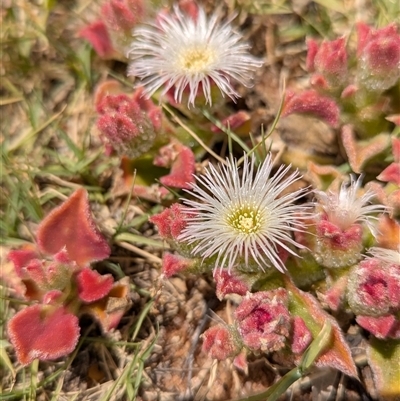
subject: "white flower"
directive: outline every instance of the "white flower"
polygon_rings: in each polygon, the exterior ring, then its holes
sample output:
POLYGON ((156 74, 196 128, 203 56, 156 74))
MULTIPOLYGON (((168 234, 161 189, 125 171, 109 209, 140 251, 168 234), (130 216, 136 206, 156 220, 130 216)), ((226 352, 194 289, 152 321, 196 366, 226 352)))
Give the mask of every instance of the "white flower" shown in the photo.
POLYGON ((400 245, 399 245, 397 250, 387 249, 386 248, 374 247, 369 248, 368 253, 372 255, 372 256, 368 256, 365 258, 370 259, 375 258, 381 260, 384 264, 388 264, 388 265, 392 264, 400 266, 400 245))
POLYGON ((160 14, 156 25, 139 27, 133 31, 134 40, 128 52, 128 57, 133 60, 128 69, 128 74, 141 78, 146 94, 150 96, 163 85, 163 95, 172 87, 175 87, 174 97, 176 102, 181 102, 184 89, 188 87, 190 92, 188 104, 194 104, 197 93, 201 84, 206 101, 211 104, 211 82, 215 83, 223 93, 233 99, 239 96, 231 84, 231 78, 248 87, 252 71, 257 67, 261 66, 262 62, 248 53, 249 44, 241 42, 242 36, 233 30, 229 22, 219 24, 217 14, 208 19, 203 9, 199 7, 197 20, 182 14, 176 5, 172 14, 160 14))
POLYGON ((371 215, 371 213, 382 213, 388 210, 385 206, 378 204, 370 204, 370 200, 376 196, 372 190, 367 190, 361 195, 358 194, 361 185, 362 175, 356 180, 352 175, 349 183, 342 183, 339 193, 330 191, 326 193, 322 191, 314 191, 317 197, 320 205, 326 214, 328 221, 334 224, 342 230, 346 230, 355 223, 365 223, 373 235, 376 235, 376 230, 372 220, 377 220, 377 217, 371 215))
POLYGON ((191 194, 198 200, 185 200, 185 211, 189 213, 186 227, 182 232, 179 239, 195 245, 191 253, 205 258, 216 256, 215 267, 233 267, 242 262, 247 266, 255 263, 262 269, 272 265, 283 273, 286 269, 279 255, 279 247, 297 256, 289 245, 305 248, 293 240, 291 235, 293 231, 303 231, 303 225, 297 215, 305 211, 306 207, 292 204, 306 193, 305 188, 281 195, 291 184, 301 178, 297 171, 284 178, 291 166, 281 166, 275 175, 271 178, 272 162, 270 153, 255 173, 255 161, 254 156, 244 158, 242 175, 240 176, 236 159, 227 159, 227 165, 220 165, 218 169, 211 165, 203 176, 196 177, 198 183, 192 185, 191 194))

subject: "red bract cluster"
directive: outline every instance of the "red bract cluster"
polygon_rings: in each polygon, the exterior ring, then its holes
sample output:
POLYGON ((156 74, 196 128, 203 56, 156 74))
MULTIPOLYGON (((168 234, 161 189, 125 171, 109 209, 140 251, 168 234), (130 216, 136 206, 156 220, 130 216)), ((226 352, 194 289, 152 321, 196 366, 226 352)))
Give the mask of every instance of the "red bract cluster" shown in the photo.
POLYGON ((391 24, 386 27, 379 29, 374 29, 363 23, 357 23, 358 40, 357 55, 360 61, 359 68, 360 72, 359 77, 361 83, 372 90, 384 90, 393 86, 400 77, 400 36, 397 31, 395 24, 391 24))
MULTIPOLYGON (((249 292, 243 297, 241 302, 234 312, 234 324, 230 326, 214 326, 205 332, 203 338, 203 351, 208 353, 213 358, 220 360, 239 355, 243 350, 245 355, 248 351, 270 353, 286 349, 296 355, 303 353, 313 339, 311 334, 301 317, 291 315, 288 309, 289 300, 287 291, 282 288, 269 291, 261 291, 254 293, 249 292)), ((245 361, 239 365, 242 369, 246 369, 245 361)), ((235 358, 235 363, 240 361, 235 358)))
MULTIPOLYGON (((149 150, 153 145, 158 131, 161 127, 161 112, 160 108, 155 106, 150 100, 145 100, 141 98, 142 90, 138 89, 131 97, 125 94, 97 94, 98 103, 96 107, 99 117, 97 122, 97 126, 101 134, 102 140, 111 147, 119 154, 134 158, 143 154, 149 150)), ((98 91, 104 91, 101 86, 98 91)))
POLYGON ((337 127, 346 123, 351 123, 359 136, 370 138, 388 127, 387 121, 394 117, 384 118, 394 110, 383 93, 394 86, 400 77, 400 37, 394 24, 375 30, 361 22, 357 26, 358 41, 357 48, 353 52, 345 36, 332 41, 324 41, 319 44, 313 39, 308 39, 307 43, 308 49, 306 64, 307 69, 311 73, 310 82, 314 90, 307 90, 295 95, 289 91, 285 101, 282 117, 295 113, 311 114, 333 126, 337 127))
POLYGON ((400 338, 400 321, 397 317, 400 310, 400 253, 396 251, 373 248, 373 252, 377 252, 376 256, 366 259, 353 268, 349 276, 349 281, 347 291, 348 302, 352 310, 357 316, 357 322, 364 328, 379 338, 400 338), (392 255, 393 262, 385 260, 385 255, 392 255))
POLYGON ((344 83, 347 77, 347 59, 346 42, 345 38, 340 38, 333 41, 323 41, 320 45, 313 39, 309 39, 307 42, 308 50, 306 64, 309 72, 315 72, 313 79, 316 83, 322 83, 321 87, 324 89, 336 88, 344 83))
POLYGON ((25 287, 25 299, 39 302, 22 310, 10 320, 7 328, 10 339, 16 351, 20 364, 27 365, 35 359, 45 360, 54 359, 69 354, 76 346, 80 333, 78 318, 83 312, 92 314, 99 318, 99 322, 104 331, 115 327, 129 303, 127 299, 128 283, 115 283, 111 275, 102 275, 90 268, 89 264, 107 258, 111 251, 106 241, 97 229, 91 216, 87 192, 79 188, 65 202, 50 213, 39 226, 37 234, 37 249, 33 246, 22 249, 11 251, 8 256, 14 265, 15 271, 25 287), (107 309, 107 300, 111 298, 120 298, 120 309, 107 309), (113 294, 113 289, 122 286, 127 290, 122 294, 113 294), (96 310, 100 308, 103 313, 102 317, 96 310))

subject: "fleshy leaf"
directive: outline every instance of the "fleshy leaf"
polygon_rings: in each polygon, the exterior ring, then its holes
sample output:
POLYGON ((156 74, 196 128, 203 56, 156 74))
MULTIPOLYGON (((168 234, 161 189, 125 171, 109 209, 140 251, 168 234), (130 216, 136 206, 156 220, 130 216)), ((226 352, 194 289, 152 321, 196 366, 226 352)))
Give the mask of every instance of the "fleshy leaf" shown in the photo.
POLYGON ((76 191, 62 204, 51 212, 40 224, 37 233, 37 240, 40 250, 46 253, 55 254, 60 251, 65 247, 71 260, 82 266, 86 265, 94 261, 102 260, 106 258, 110 255, 110 249, 106 241, 97 229, 91 215, 87 192, 82 187, 76 191))
POLYGON ((347 154, 349 161, 349 163, 353 171, 357 173, 361 173, 363 168, 368 161, 381 153, 390 146, 390 135, 382 133, 367 141, 359 142, 361 141, 356 141, 354 133, 350 126, 344 126, 341 133, 343 145, 347 154))
POLYGON ((119 323, 122 317, 131 304, 129 297, 129 279, 126 277, 114 283, 113 287, 106 297, 87 305, 82 308, 82 313, 87 313, 95 318, 98 322, 103 332, 107 332, 115 328, 119 323))
POLYGON ((114 54, 114 49, 106 26, 103 21, 98 20, 85 27, 79 32, 79 36, 89 41, 98 55, 102 58, 111 58, 114 54))
POLYGON ((289 310, 293 315, 301 317, 315 340, 322 329, 326 320, 330 321, 332 328, 331 338, 329 346, 325 352, 324 352, 316 359, 315 364, 318 367, 332 367, 341 371, 350 376, 357 377, 357 369, 352 358, 350 349, 344 338, 340 328, 335 319, 323 310, 317 300, 311 295, 296 288, 289 278, 285 277, 285 284, 286 288, 289 292, 289 297, 290 301, 289 310))
POLYGON ((218 299, 221 300, 228 294, 236 294, 244 296, 250 289, 250 285, 242 279, 237 275, 231 273, 226 269, 217 269, 214 274, 214 279, 216 283, 216 294, 218 299))
POLYGON ((24 309, 19 312, 9 321, 8 328, 8 334, 13 345, 16 351, 17 358, 21 364, 27 365, 37 358, 41 360, 52 360, 69 354, 74 350, 79 339, 80 331, 78 318, 74 315, 66 312, 64 308, 59 308, 55 310, 46 306, 34 305, 24 309))
POLYGON ((13 262, 15 271, 20 278, 25 278, 26 273, 22 269, 29 264, 30 260, 38 258, 39 254, 34 248, 34 247, 29 245, 23 248, 17 250, 13 250, 8 253, 7 258, 13 262))
POLYGON ((79 298, 83 301, 88 303, 96 301, 106 296, 110 291, 113 285, 113 278, 110 274, 102 275, 95 271, 89 268, 85 268, 79 272, 76 278, 78 289, 79 298))
POLYGON ((184 271, 192 267, 194 263, 192 259, 188 259, 180 256, 169 253, 165 253, 163 257, 162 268, 163 275, 165 278, 169 278, 174 275, 184 271))
POLYGON ((340 110, 338 106, 332 98, 320 95, 317 91, 309 90, 296 94, 290 91, 287 93, 282 113, 282 117, 284 117, 294 113, 306 114, 310 114, 323 120, 330 125, 334 127, 338 127, 340 110))
POLYGON ((161 156, 155 159, 155 165, 166 167, 171 164, 171 170, 169 174, 160 178, 160 182, 164 185, 184 189, 190 189, 195 180, 193 175, 195 171, 195 156, 191 149, 179 143, 173 143, 160 149, 161 156))
POLYGON ((375 338, 372 338, 367 349, 367 354, 369 365, 373 372, 374 381, 379 399, 392 400, 394 401, 398 399, 400 392, 400 340, 379 340, 375 338))

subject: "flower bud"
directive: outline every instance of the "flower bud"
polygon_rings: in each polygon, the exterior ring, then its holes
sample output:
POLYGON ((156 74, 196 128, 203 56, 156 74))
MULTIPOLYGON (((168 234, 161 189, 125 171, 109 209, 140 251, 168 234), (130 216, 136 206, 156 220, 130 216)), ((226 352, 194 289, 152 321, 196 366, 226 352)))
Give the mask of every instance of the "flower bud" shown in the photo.
POLYGON ((238 325, 238 330, 242 338, 244 344, 252 350, 260 350, 264 352, 269 352, 278 351, 284 348, 291 331, 291 318, 288 309, 288 299, 286 289, 280 288, 272 291, 261 291, 253 294, 248 293, 236 310, 235 315, 238 325))
POLYGON ((233 329, 227 327, 221 326, 214 326, 206 331, 203 335, 203 344, 202 348, 203 352, 207 353, 211 358, 219 360, 224 360, 239 353, 242 347, 239 340, 237 335, 235 335, 233 329))
POLYGON ((375 256, 367 258, 353 268, 349 275, 347 292, 348 298, 348 302, 353 312, 359 315, 374 316, 382 316, 400 311, 400 252, 381 248, 371 248, 370 252, 375 256))
POLYGON ((400 77, 400 36, 397 32, 396 26, 392 24, 380 29, 375 30, 362 23, 357 24, 358 38, 358 45, 357 54, 359 58, 359 71, 358 78, 360 83, 369 90, 378 92, 383 91, 393 86, 400 77))

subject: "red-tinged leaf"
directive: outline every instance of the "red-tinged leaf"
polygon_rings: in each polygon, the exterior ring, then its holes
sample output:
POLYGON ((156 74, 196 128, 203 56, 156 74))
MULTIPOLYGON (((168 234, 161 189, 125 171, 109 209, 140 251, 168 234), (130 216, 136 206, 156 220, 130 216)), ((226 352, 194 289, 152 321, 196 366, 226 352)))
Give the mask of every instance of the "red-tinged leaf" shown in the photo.
POLYGON ((160 236, 166 239, 172 239, 176 240, 186 226, 187 224, 187 214, 183 212, 183 208, 179 203, 174 203, 172 206, 166 209, 162 212, 158 214, 154 215, 149 218, 149 221, 157 226, 160 236))
POLYGON ((79 36, 89 41, 98 55, 102 58, 110 58, 115 54, 114 49, 106 26, 103 21, 98 20, 92 23, 84 28, 79 32, 79 36))
POLYGON ((222 361, 226 359, 239 353, 243 346, 238 338, 238 336, 232 328, 218 325, 210 328, 204 332, 203 336, 202 334, 203 340, 202 351, 207 354, 212 358, 222 361))
MULTIPOLYGON (((393 123, 398 126, 400 126, 400 114, 396 114, 388 116, 387 115, 386 120, 387 120, 393 123)), ((398 159, 400 158, 400 150, 398 154, 399 154, 398 159)), ((399 144, 400 144, 400 140, 397 140, 399 144)))
POLYGON ((309 90, 298 94, 288 91, 285 98, 285 101, 282 112, 282 117, 284 117, 294 113, 306 114, 310 114, 323 120, 330 125, 334 127, 337 127, 339 123, 339 117, 340 111, 338 106, 332 98, 320 95, 316 90, 309 90))
POLYGON ((386 182, 390 182, 400 186, 400 163, 392 163, 380 173, 377 177, 378 180, 386 182))
POLYGON ((216 294, 218 299, 221 300, 228 294, 237 294, 243 296, 249 291, 251 286, 246 282, 238 276, 231 273, 226 269, 217 269, 214 274, 214 279, 216 283, 216 294))
POLYGON ((311 295, 296 288, 289 278, 285 277, 285 285, 289 293, 290 302, 289 309, 293 315, 301 317, 315 340, 327 320, 331 321, 332 330, 330 346, 327 350, 316 359, 315 364, 318 367, 332 367, 337 369, 350 376, 357 377, 357 369, 352 358, 350 349, 344 338, 341 330, 335 319, 330 315, 321 309, 321 307, 317 300, 311 295))
POLYGON ((32 244, 21 249, 10 251, 7 256, 9 260, 13 262, 15 271, 18 275, 18 276, 22 278, 26 278, 26 272, 21 269, 27 266, 30 261, 39 257, 40 256, 32 244))
POLYGON ((91 215, 89 202, 87 193, 82 187, 76 191, 62 204, 51 212, 40 224, 37 233, 37 240, 40 250, 46 253, 55 254, 62 250, 65 247, 71 260, 76 262, 80 266, 84 266, 94 261, 102 260, 106 258, 110 255, 110 249, 106 241, 97 229, 91 215))
POLYGON ((319 190, 325 191, 327 190, 338 191, 342 182, 344 181, 344 176, 336 167, 332 166, 319 165, 309 161, 307 168, 307 177, 313 185, 313 187, 319 190))
POLYGON ((113 278, 110 274, 102 275, 95 271, 89 268, 85 268, 79 272, 76 278, 78 288, 78 292, 79 298, 83 301, 88 303, 96 301, 106 296, 110 291, 112 287, 114 282, 113 278))
POLYGON ((371 338, 370 344, 367 348, 367 354, 369 365, 373 372, 373 377, 379 401, 380 400, 390 400, 395 401, 399 399, 400 389, 400 340, 379 340, 375 338, 371 338))
POLYGON ((310 344, 312 340, 312 336, 310 331, 309 331, 302 318, 296 315, 293 319, 293 337, 291 347, 292 352, 296 354, 302 354, 310 344))
POLYGON ((383 133, 375 136, 367 141, 357 141, 354 133, 351 127, 347 125, 343 127, 341 134, 342 138, 342 142, 348 157, 350 166, 354 172, 361 173, 368 161, 381 153, 390 146, 390 135, 383 133))
POLYGON ((193 175, 195 171, 195 157, 191 149, 185 146, 181 146, 180 150, 176 158, 173 162, 170 174, 167 175, 160 178, 160 182, 164 185, 183 189, 190 189, 195 180, 193 175))
POLYGON ((383 215, 379 218, 378 227, 377 246, 384 248, 392 249, 396 250, 400 241, 400 224, 394 219, 386 215, 383 215))
POLYGON ((117 327, 122 317, 131 304, 129 297, 129 279, 126 277, 113 284, 113 287, 107 296, 96 302, 86 305, 82 309, 82 313, 86 313, 94 317, 98 322, 103 332, 107 332, 117 327))
POLYGON ((358 324, 366 330, 373 334, 377 338, 382 339, 386 339, 390 338, 395 339, 400 339, 400 321, 396 319, 392 314, 387 316, 374 317, 370 316, 357 316, 356 320, 358 324))
POLYGON ((172 276, 181 272, 183 272, 193 266, 193 260, 189 259, 176 255, 171 254, 166 252, 163 257, 162 268, 162 273, 165 278, 169 278, 172 276))
POLYGON ((66 312, 64 308, 55 309, 40 305, 34 305, 24 309, 16 314, 8 323, 8 334, 15 349, 18 360, 22 365, 27 365, 35 359, 46 360, 52 360, 67 355, 73 351, 79 339, 80 331, 78 318, 74 315, 66 312))

